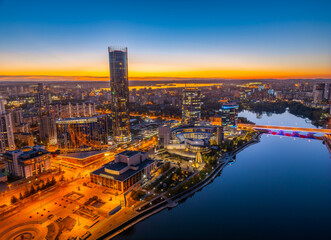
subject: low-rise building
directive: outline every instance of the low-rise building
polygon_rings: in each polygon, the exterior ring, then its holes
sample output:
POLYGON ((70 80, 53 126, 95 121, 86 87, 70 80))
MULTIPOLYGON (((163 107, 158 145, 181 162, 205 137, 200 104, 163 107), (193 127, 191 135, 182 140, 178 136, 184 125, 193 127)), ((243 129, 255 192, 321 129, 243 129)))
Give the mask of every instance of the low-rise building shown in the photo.
POLYGON ((28 178, 32 176, 37 175, 50 169, 51 167, 51 156, 49 152, 41 146, 36 146, 30 147, 28 146, 21 149, 16 150, 12 151, 7 151, 3 156, 5 164, 5 168, 8 173, 16 177, 28 178))
POLYGON ((148 158, 148 154, 144 152, 134 151, 125 151, 120 153, 115 156, 115 160, 111 162, 96 170, 90 174, 91 182, 100 185, 116 190, 120 192, 125 192, 134 185, 142 180, 143 178, 148 176, 156 167, 156 162, 148 158))
POLYGON ((98 151, 80 152, 75 153, 63 154, 59 155, 60 160, 61 158, 62 164, 66 164, 75 166, 80 167, 85 167, 91 164, 104 158, 106 155, 107 153, 109 156, 109 152, 106 150, 102 151, 98 151))

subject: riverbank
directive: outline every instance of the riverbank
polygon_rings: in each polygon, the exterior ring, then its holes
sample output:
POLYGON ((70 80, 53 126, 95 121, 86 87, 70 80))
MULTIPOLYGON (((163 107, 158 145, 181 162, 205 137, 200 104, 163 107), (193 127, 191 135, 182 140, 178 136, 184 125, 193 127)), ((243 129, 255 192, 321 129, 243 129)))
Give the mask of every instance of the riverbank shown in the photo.
POLYGON ((196 192, 201 190, 215 179, 222 171, 227 164, 231 161, 234 156, 248 147, 259 142, 260 138, 263 133, 258 132, 256 136, 246 143, 229 153, 224 155, 218 160, 218 164, 210 174, 198 183, 192 186, 186 190, 170 198, 163 196, 164 200, 134 216, 125 222, 114 228, 101 236, 98 236, 97 239, 111 239, 129 228, 151 216, 162 211, 167 208, 172 208, 177 206, 178 202, 182 201, 192 195, 196 192))
MULTIPOLYGON (((331 209, 329 204, 331 195, 330 188, 330 181, 331 163, 329 153, 322 141, 278 136, 263 134, 258 144, 251 145, 239 153, 235 157, 214 181, 192 196, 187 198, 177 207, 160 212, 113 238, 115 240, 126 240, 157 239, 162 240, 173 239, 184 239, 199 240, 207 238, 216 239, 222 238, 235 240, 248 239, 262 240, 269 239, 273 240, 284 239, 331 239, 331 234, 328 226, 331 221, 331 209)), ((310 123, 289 113, 268 115, 264 114, 258 116, 251 112, 240 113, 240 115, 257 124, 264 125, 281 125, 311 128, 314 127, 310 123)))

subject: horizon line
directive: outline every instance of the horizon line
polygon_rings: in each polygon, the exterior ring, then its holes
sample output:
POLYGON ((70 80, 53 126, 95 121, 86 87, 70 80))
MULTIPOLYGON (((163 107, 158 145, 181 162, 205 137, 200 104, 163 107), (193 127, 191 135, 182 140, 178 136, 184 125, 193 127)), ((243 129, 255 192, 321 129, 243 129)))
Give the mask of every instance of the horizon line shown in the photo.
MULTIPOLYGON (((299 77, 294 78, 289 77, 285 78, 263 78, 259 77, 255 78, 249 77, 251 78, 231 78, 209 77, 204 77, 206 78, 200 77, 193 78, 187 77, 171 77, 150 76, 146 77, 129 77, 128 80, 131 81, 179 81, 190 80, 195 81, 199 80, 204 81, 217 80, 221 81, 242 80, 301 80, 331 80, 331 77, 299 77)), ((0 75, 0 82, 5 81, 42 81, 40 80, 47 81, 73 81, 71 82, 80 81, 109 81, 109 76, 88 76, 90 75, 82 76, 77 76, 55 75, 0 75), (18 79, 22 77, 24 79, 18 79)))

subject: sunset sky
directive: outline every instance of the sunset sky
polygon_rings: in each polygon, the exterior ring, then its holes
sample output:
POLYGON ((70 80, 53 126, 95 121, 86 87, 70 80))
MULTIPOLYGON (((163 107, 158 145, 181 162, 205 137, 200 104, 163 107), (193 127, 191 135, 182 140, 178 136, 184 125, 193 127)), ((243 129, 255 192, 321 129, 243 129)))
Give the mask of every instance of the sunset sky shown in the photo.
POLYGON ((106 77, 109 75, 107 46, 127 46, 129 55, 129 77, 142 79, 146 77, 195 78, 221 78, 240 79, 263 78, 331 78, 331 1, 307 1, 303 0, 299 1, 253 1, 240 0, 234 1, 178 1, 116 1, 82 0, 78 1, 60 0, 55 1, 17 0, 0 0, 0 74, 3 80, 10 79, 22 79, 37 75, 106 77))

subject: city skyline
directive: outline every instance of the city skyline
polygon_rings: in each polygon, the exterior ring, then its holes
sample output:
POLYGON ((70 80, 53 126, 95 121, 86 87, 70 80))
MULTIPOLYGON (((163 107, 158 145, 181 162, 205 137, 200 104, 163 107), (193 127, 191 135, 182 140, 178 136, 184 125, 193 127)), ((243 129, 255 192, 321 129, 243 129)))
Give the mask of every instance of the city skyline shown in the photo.
POLYGON ((49 1, 0 0, 0 238, 5 240, 32 239, 38 240, 75 239, 80 240, 203 239, 264 240, 283 239, 300 240, 331 239, 330 175, 331 169, 331 0, 227 1, 206 0, 156 1, 57 0, 49 1))
POLYGON ((90 81, 108 77, 108 59, 103 54, 108 45, 124 45, 130 49, 129 63, 130 67, 129 75, 131 79, 137 80, 190 78, 219 79, 312 78, 331 78, 331 17, 328 15, 331 5, 328 1, 303 1, 299 3, 282 1, 267 7, 262 1, 230 3, 200 2, 194 4, 183 1, 179 3, 170 2, 167 6, 145 2, 138 5, 132 1, 125 5, 126 15, 117 10, 125 7, 119 3, 101 2, 91 5, 87 2, 59 2, 55 5, 38 1, 26 3, 18 1, 1 1, 0 6, 0 33, 2 37, 0 41, 0 70, 1 80, 18 80, 36 78, 43 80, 48 77, 78 80, 90 75, 90 81))

